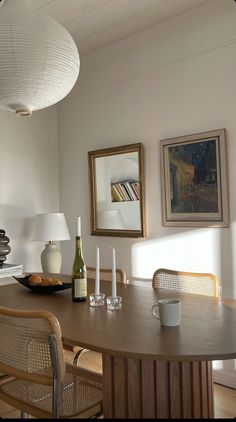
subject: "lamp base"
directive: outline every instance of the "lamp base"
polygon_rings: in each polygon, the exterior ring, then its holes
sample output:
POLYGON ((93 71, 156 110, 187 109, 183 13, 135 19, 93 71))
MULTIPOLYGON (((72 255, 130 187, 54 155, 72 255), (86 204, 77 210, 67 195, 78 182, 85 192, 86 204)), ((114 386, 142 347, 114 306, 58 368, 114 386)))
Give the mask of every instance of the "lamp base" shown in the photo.
POLYGON ((44 273, 60 273, 62 260, 62 256, 61 253, 56 244, 50 241, 49 243, 45 245, 45 249, 42 251, 41 256, 41 261, 42 269, 44 273))

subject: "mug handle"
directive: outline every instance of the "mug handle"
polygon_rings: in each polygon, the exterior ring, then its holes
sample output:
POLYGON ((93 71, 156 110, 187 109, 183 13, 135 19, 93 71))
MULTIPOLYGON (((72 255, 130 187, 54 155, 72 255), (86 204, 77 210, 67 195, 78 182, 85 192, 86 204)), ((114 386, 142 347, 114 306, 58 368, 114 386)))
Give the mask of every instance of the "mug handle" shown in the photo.
POLYGON ((160 319, 159 312, 159 305, 158 304, 154 304, 152 307, 151 312, 154 317, 158 319, 160 319), (155 308, 158 308, 158 314, 156 313, 155 308))

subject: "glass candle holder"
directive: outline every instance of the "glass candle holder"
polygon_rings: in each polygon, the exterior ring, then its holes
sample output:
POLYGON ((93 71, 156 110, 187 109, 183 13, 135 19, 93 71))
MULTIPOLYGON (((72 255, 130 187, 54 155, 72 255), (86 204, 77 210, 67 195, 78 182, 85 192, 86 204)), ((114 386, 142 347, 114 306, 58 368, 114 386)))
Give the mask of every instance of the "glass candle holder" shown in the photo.
POLYGON ((122 297, 119 296, 115 297, 109 296, 111 297, 107 297, 106 301, 107 305, 107 309, 110 310, 117 310, 121 309, 122 305, 122 297))
POLYGON ((90 302, 90 306, 94 307, 103 306, 105 303, 105 294, 103 293, 96 294, 94 293, 92 294, 90 294, 89 298, 90 302))

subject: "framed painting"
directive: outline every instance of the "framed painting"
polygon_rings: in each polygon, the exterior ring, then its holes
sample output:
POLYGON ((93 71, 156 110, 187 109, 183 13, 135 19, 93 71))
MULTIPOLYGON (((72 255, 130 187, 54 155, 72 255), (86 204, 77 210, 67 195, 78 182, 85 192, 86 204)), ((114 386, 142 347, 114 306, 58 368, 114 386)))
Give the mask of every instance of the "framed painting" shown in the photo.
POLYGON ((208 227, 229 227, 228 204, 228 191, 227 176, 226 153, 226 129, 220 129, 211 131, 174 138, 162 140, 160 141, 161 149, 161 173, 162 195, 162 218, 164 226, 185 226, 208 227))

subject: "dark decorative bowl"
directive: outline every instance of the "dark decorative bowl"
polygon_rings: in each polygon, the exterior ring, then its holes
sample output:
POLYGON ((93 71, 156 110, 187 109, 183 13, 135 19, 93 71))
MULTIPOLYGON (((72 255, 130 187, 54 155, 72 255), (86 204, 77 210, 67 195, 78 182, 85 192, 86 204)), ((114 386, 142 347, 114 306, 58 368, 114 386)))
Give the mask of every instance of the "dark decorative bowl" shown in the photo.
POLYGON ((48 294, 59 291, 65 290, 72 287, 71 283, 64 283, 61 285, 54 285, 44 286, 38 285, 40 286, 35 285, 31 285, 28 281, 29 278, 31 274, 27 274, 29 275, 23 277, 19 277, 13 276, 14 280, 15 279, 24 286, 31 290, 33 292, 43 294, 48 294))

